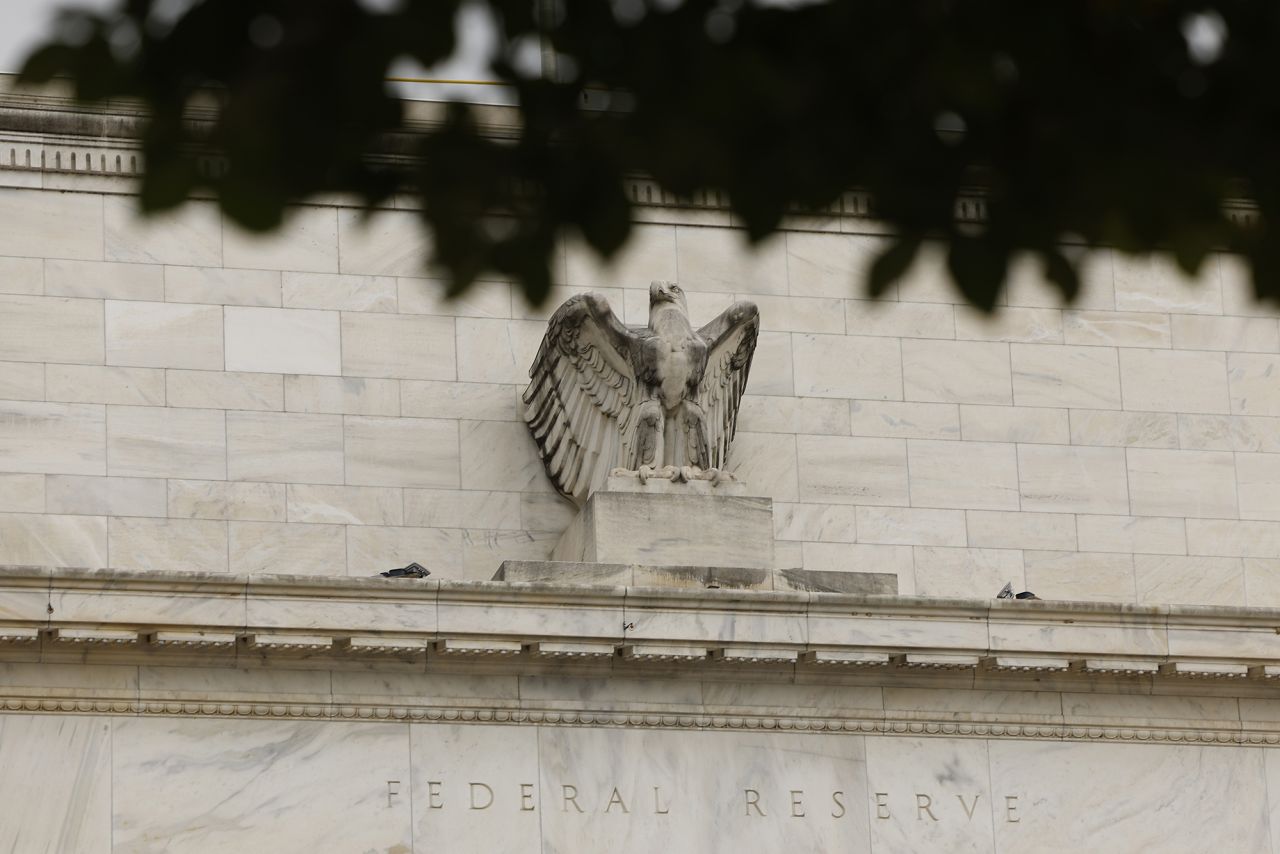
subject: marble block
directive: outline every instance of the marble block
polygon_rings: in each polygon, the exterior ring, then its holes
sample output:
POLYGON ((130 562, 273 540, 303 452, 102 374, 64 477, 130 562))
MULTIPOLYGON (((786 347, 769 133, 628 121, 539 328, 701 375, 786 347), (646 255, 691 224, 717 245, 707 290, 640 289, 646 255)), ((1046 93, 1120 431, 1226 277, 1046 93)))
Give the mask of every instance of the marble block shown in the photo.
POLYGON ((404 724, 155 719, 121 719, 116 722, 112 758, 115 801, 111 838, 115 852, 195 852, 294 851, 409 851, 412 844, 411 809, 407 793, 411 770, 408 752, 409 735, 404 724))
POLYGON ((0 718, 0 834, 0 850, 38 854, 107 854, 111 849, 111 728, 107 718, 6 715, 0 718))
POLYGON ((1268 785, 1272 752, 1249 747, 990 742, 988 763, 981 770, 990 774, 995 850, 1053 852, 1137 852, 1266 851, 1270 845, 1268 785))
POLYGON ((678 732, 540 728, 538 734, 539 776, 534 803, 540 809, 543 854, 685 852, 870 852, 868 841, 867 782, 863 742, 861 738, 790 733, 678 732))
POLYGON ((530 561, 507 560, 503 562, 492 580, 509 582, 741 590, 762 590, 842 593, 860 595, 897 593, 897 576, 892 573, 826 571, 795 569, 768 570, 756 568, 689 566, 653 566, 589 562, 530 561))
POLYGON ((552 553, 552 560, 656 565, 723 566, 770 569, 774 560, 772 502, 770 498, 722 495, 682 495, 600 491, 593 494, 560 539, 552 553))
POLYGON ((715 487, 710 480, 695 479, 684 482, 676 482, 669 478, 655 476, 642 483, 636 475, 624 472, 620 474, 611 474, 606 480, 604 491, 636 493, 654 495, 678 495, 743 496, 748 495, 746 483, 739 481, 726 481, 715 487))
POLYGON ((767 590, 772 589, 772 573, 766 569, 723 567, 684 566, 647 566, 616 563, 507 560, 503 562, 494 576, 494 581, 619 586, 684 587, 767 590))
POLYGON ((870 572, 815 570, 790 568, 774 570, 773 589, 780 591, 830 592, 857 595, 887 594, 895 596, 898 592, 898 574, 890 572, 870 572))

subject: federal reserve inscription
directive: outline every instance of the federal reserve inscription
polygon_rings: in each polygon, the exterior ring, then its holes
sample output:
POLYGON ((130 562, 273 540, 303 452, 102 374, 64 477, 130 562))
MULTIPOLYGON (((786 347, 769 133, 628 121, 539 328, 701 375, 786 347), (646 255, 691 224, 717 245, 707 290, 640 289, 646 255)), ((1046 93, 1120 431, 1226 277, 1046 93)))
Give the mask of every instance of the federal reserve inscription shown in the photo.
MULTIPOLYGON (((535 812, 541 809, 553 809, 569 814, 629 815, 639 813, 660 816, 700 809, 703 805, 685 797, 675 785, 615 785, 600 789, 567 782, 556 783, 543 793, 534 782, 500 783, 493 781, 468 781, 464 783, 439 780, 426 782, 426 809, 478 812, 535 812)), ((871 792, 864 806, 874 821, 904 820, 930 823, 986 821, 989 812, 997 821, 1020 823, 1023 815, 1022 796, 1009 794, 992 797, 983 792, 957 792, 882 790, 871 792)), ((776 817, 799 819, 822 816, 833 819, 842 819, 861 804, 846 789, 818 790, 763 785, 740 788, 725 796, 736 801, 738 814, 748 819, 776 817)), ((399 781, 388 781, 388 805, 401 794, 399 781)))

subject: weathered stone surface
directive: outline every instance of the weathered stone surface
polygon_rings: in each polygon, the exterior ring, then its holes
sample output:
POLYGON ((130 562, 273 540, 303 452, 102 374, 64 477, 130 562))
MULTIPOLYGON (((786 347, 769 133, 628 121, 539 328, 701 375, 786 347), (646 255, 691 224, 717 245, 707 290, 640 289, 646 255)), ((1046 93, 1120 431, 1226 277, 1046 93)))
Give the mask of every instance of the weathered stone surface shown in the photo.
POLYGON ((747 567, 765 569, 773 567, 772 500, 741 496, 712 496, 650 495, 638 493, 596 492, 592 496, 553 550, 553 559, 569 561, 747 567))
POLYGON ((800 569, 775 570, 774 577, 774 590, 786 590, 865 595, 897 593, 898 577, 893 573, 847 571, 831 571, 800 569))
POLYGON ((504 561, 494 576, 495 581, 538 583, 704 589, 761 590, 844 593, 861 595, 897 593, 896 576, 891 573, 820 571, 797 569, 770 570, 734 567, 680 566, 656 566, 610 563, 547 561, 504 561))

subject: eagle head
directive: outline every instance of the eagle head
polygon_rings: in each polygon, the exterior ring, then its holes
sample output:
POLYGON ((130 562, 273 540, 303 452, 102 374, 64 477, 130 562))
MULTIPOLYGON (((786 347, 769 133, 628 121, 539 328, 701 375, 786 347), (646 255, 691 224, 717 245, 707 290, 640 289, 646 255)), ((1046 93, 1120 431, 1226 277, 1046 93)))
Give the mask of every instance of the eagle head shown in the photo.
POLYGON ((687 316, 688 310, 685 295, 682 289, 677 283, 669 281, 653 281, 650 286, 649 293, 651 310, 663 303, 670 303, 678 307, 687 316))

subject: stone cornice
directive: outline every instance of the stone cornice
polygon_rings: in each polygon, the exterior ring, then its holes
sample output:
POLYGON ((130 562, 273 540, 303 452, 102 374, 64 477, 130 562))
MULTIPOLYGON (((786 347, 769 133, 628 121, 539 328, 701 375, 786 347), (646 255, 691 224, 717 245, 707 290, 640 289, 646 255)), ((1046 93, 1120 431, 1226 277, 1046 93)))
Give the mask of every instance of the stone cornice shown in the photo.
POLYGON ((120 715, 724 730, 1236 745, 1280 745, 1280 723, 1244 704, 1273 698, 1280 665, 1280 610, 1142 606, 1079 602, 1017 602, 807 593, 291 576, 242 577, 213 574, 1 567, 0 589, 0 713, 120 715), (590 692, 548 700, 513 689, 525 678, 672 686, 600 699, 590 692), (1076 702, 997 705, 981 700, 989 693, 1044 692, 1081 697, 1128 695, 1127 700, 1086 709, 1076 702), (879 698, 891 688, 949 697, 945 709, 891 707, 879 698), (772 693, 768 702, 710 688, 718 683, 770 685, 796 693, 796 706, 772 693), (814 705, 813 686, 829 686, 842 701, 814 705), (373 672, 382 688, 352 688, 373 672), (327 679, 283 677, 327 670, 327 679), (1221 719, 1194 717, 1202 707, 1221 719))
POLYGON ((129 573, 120 571, 0 567, 0 650, 35 653, 44 661, 95 650, 119 659, 200 654, 246 658, 298 654, 333 661, 382 657, 419 662, 492 661, 554 662, 561 668, 623 667, 801 669, 810 674, 876 672, 879 679, 900 679, 923 673, 978 674, 1013 679, 1053 676, 1080 680, 1126 677, 1165 681, 1201 680, 1256 685, 1280 676, 1280 610, 1224 607, 1145 606, 1081 602, 1029 602, 728 590, 572 586, 556 584, 279 576, 240 577, 190 573, 129 573))

